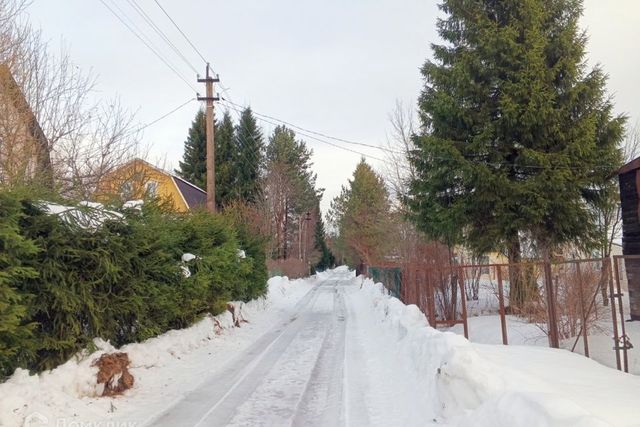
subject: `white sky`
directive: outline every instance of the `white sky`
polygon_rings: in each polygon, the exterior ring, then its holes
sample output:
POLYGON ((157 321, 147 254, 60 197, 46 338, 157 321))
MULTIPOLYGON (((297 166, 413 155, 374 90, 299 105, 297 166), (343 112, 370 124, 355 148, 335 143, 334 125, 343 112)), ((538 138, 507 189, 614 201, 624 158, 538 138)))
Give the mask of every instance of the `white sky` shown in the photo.
MULTIPOLYGON (((414 103, 422 84, 418 69, 430 54, 429 43, 438 41, 435 26, 438 2, 433 0, 326 0, 314 2, 295 0, 159 0, 211 63, 236 103, 251 105, 254 110, 328 135, 375 145, 385 144, 389 129, 388 116, 397 100, 414 103)), ((96 96, 108 98, 119 95, 124 105, 137 112, 140 123, 148 123, 195 96, 192 90, 162 63, 97 0, 34 0, 29 10, 33 23, 40 28, 55 48, 64 39, 74 61, 85 71, 93 70, 100 78, 96 96)), ((636 47, 640 36, 640 0, 586 0, 583 24, 590 34, 589 59, 591 63, 601 63, 610 77, 608 87, 615 100, 617 112, 628 114, 633 125, 640 117, 639 55, 636 47)), ((143 143, 152 146, 152 160, 165 162, 167 168, 176 166, 182 155, 183 142, 199 104, 195 101, 178 112, 145 130, 143 143)), ((322 206, 325 210, 350 176, 361 156, 306 138, 313 152, 319 187, 327 188, 322 206)), ((205 65, 174 28, 152 0, 136 0, 198 69, 203 74, 205 65)), ((154 42, 175 67, 203 93, 192 70, 172 53, 132 9, 128 0, 106 0, 116 2, 154 42)), ((380 151, 336 143, 378 157, 383 156, 380 151)), ((262 123, 266 135, 272 126, 262 123)))

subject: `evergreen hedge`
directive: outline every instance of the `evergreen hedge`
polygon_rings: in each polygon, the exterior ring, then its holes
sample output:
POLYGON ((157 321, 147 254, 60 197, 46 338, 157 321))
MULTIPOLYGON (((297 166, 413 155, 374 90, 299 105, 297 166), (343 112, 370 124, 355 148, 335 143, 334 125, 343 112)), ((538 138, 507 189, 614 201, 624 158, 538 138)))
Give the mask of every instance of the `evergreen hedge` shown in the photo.
POLYGON ((53 368, 84 348, 89 348, 95 336, 108 340, 117 346, 150 338, 171 329, 187 327, 208 313, 220 314, 229 300, 249 300, 265 294, 267 276, 264 245, 235 215, 212 215, 202 212, 179 214, 165 211, 159 203, 145 203, 141 210, 125 210, 123 219, 113 218, 105 220, 100 227, 90 228, 45 212, 40 203, 15 194, 0 192, 0 378, 9 375, 18 367, 39 371, 53 368), (183 265, 181 258, 184 253, 193 253, 197 258, 183 265), (182 272, 185 266, 191 271, 189 278, 182 272), (241 249, 245 251, 246 257, 238 256, 241 249))

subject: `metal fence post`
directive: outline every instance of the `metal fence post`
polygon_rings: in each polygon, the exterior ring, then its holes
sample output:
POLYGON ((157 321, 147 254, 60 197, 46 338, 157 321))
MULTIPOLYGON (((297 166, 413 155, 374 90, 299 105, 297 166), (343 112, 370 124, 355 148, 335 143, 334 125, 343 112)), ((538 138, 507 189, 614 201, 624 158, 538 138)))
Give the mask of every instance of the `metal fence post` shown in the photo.
MULTIPOLYGON (((461 301, 463 321, 464 335, 466 339, 469 339, 469 335, 467 317, 466 294, 464 279, 464 271, 460 266, 458 270, 459 271, 458 276, 459 274, 459 280, 458 280, 461 293, 461 301)), ((453 320, 455 321, 455 317, 453 320)))
POLYGON ((508 345, 508 341, 506 321, 505 310, 503 285, 501 267, 499 266, 493 266, 496 270, 496 276, 498 284, 499 311, 500 315, 503 345, 508 345))
MULTIPOLYGON (((616 310, 616 302, 615 300, 616 294, 614 290, 613 277, 611 270, 611 263, 610 259, 607 259, 607 265, 609 273, 609 290, 611 302, 611 309, 613 328, 614 337, 613 338, 614 342, 614 346, 613 348, 615 352, 617 369, 622 371, 622 368, 619 350, 619 343, 618 324, 616 310)), ((615 263, 616 271, 616 278, 617 276, 617 262, 615 263)))
POLYGON ((621 291, 620 279, 619 274, 619 267, 618 258, 614 257, 615 278, 616 286, 616 295, 615 295, 618 299, 620 313, 621 329, 622 334, 615 346, 621 347, 623 351, 623 362, 624 372, 628 373, 628 352, 627 354, 628 347, 626 331, 624 318, 623 297, 624 295, 621 291), (622 339, 620 343, 620 338, 622 339))
POLYGON ((585 311, 584 297, 583 292, 583 283, 580 265, 580 263, 576 261, 576 271, 578 282, 578 287, 580 302, 580 307, 582 322, 582 330, 584 350, 585 356, 589 358, 588 336, 588 332, 587 315, 585 311))

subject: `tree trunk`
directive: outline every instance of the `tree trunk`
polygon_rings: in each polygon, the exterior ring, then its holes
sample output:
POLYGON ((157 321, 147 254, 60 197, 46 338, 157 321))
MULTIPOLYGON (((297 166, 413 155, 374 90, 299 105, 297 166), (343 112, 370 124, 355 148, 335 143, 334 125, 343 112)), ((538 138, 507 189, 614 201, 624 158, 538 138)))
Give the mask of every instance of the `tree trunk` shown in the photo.
POLYGON ((541 250, 544 264, 543 267, 546 302, 547 307, 548 335, 550 347, 555 348, 559 348, 559 339, 557 315, 556 303, 557 297, 557 290, 554 286, 551 269, 551 250, 547 242, 541 242, 539 243, 541 250))
POLYGON ((288 249, 287 244, 288 236, 287 238, 288 222, 288 201, 285 201, 284 215, 283 236, 283 259, 287 260, 288 256, 288 249))
POLYGON ((507 251, 509 266, 509 301, 508 312, 517 314, 523 312, 527 302, 531 301, 538 293, 535 278, 531 275, 525 274, 528 270, 527 266, 522 264, 521 251, 521 247, 518 235, 512 237, 508 244, 507 251))

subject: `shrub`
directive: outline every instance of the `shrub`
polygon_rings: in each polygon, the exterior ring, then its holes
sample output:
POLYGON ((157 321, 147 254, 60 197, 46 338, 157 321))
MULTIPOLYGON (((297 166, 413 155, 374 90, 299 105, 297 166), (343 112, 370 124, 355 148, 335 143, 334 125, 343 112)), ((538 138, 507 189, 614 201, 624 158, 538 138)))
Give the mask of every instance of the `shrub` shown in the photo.
POLYGON ((171 329, 187 327, 207 313, 217 314, 224 310, 229 299, 249 300, 264 294, 266 283, 264 248, 261 241, 228 217, 200 212, 181 214, 166 211, 161 204, 152 201, 144 205, 141 211, 127 210, 122 218, 86 208, 85 215, 98 215, 102 224, 96 227, 88 227, 65 216, 49 214, 37 203, 16 195, 0 194, 0 374, 7 375, 19 366, 35 370, 50 369, 90 345, 93 338, 98 337, 109 340, 117 346, 150 338, 171 329), (186 251, 197 256, 187 264, 191 274, 185 278, 181 257, 186 251), (246 259, 239 256, 239 248, 246 250, 246 259))
POLYGON ((35 340, 33 334, 33 323, 29 321, 28 314, 29 295, 21 291, 20 286, 24 280, 35 278, 38 273, 33 269, 24 265, 23 259, 34 256, 38 251, 37 245, 21 236, 18 223, 22 215, 20 203, 14 198, 6 194, 0 194, 0 378, 10 374, 14 366, 23 365, 29 362, 34 356, 35 340))

